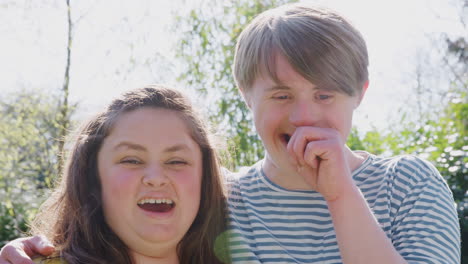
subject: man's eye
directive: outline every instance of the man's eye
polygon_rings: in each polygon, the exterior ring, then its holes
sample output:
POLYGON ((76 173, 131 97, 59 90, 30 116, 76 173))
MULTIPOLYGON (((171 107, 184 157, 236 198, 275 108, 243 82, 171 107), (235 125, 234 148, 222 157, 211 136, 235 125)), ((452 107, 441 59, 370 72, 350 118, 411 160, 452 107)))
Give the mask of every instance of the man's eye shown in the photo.
POLYGON ((323 102, 327 102, 331 100, 332 98, 333 100, 333 95, 325 94, 318 94, 315 96, 316 100, 323 102))

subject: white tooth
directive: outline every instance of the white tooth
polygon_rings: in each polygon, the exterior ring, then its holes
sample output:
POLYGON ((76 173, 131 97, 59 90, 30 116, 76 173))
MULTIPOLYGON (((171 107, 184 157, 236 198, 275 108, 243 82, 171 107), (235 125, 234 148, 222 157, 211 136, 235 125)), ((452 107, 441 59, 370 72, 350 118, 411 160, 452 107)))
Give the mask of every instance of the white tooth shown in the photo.
POLYGON ((149 198, 147 199, 143 199, 138 202, 139 205, 148 203, 155 204, 168 204, 170 205, 174 203, 171 199, 153 199, 149 198))

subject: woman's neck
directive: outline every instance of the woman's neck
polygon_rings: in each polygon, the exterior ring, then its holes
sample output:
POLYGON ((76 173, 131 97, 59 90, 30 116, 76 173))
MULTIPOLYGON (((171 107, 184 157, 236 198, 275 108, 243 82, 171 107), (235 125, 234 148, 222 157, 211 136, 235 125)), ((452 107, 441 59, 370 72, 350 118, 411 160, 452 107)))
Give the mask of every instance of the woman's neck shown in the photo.
POLYGON ((176 252, 171 253, 160 256, 148 256, 137 252, 133 252, 132 256, 136 264, 179 264, 179 260, 176 252))

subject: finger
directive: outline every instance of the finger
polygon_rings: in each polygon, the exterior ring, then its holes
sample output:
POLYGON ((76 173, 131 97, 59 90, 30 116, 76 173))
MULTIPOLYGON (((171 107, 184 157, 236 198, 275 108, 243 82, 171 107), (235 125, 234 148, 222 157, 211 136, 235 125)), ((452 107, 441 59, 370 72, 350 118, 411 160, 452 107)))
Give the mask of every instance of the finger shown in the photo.
POLYGON ((11 242, 10 243, 3 247, 2 251, 0 252, 1 258, 3 263, 22 264, 33 264, 33 263, 30 257, 25 253, 23 249, 15 247, 15 246, 10 244, 11 242))
POLYGON ((312 127, 300 127, 295 130, 295 131, 291 137, 290 141, 288 145, 288 150, 290 154, 296 162, 299 167, 303 167, 305 164, 304 157, 304 153, 305 149, 308 139, 308 134, 311 134, 313 129, 312 127))
POLYGON ((299 160, 299 156, 296 151, 297 145, 299 144, 298 142, 300 139, 299 132, 298 134, 297 129, 291 136, 291 137, 287 145, 287 149, 288 153, 290 156, 292 161, 295 166, 301 166, 301 164, 299 160))
POLYGON ((314 169, 318 169, 319 165, 319 161, 321 160, 320 155, 324 153, 318 153, 318 148, 317 150, 316 146, 321 143, 312 142, 309 142, 306 147, 306 149, 304 153, 304 157, 305 163, 306 164, 312 168, 314 169))
POLYGON ((306 165, 306 162, 304 158, 306 147, 309 142, 316 141, 320 141, 330 139, 336 137, 335 130, 327 128, 313 127, 298 127, 293 134, 288 145, 288 150, 291 156, 302 166, 306 165))
POLYGON ((304 137, 302 133, 297 133, 295 139, 293 142, 291 147, 294 154, 294 156, 300 166, 304 166, 305 165, 304 154, 307 143, 307 141, 306 137, 304 137))
POLYGON ((30 256, 32 256, 36 254, 47 256, 53 253, 55 249, 51 242, 44 236, 40 235, 36 236, 35 236, 30 239, 26 239, 22 242, 24 242, 24 248, 26 253, 30 256))
POLYGON ((337 144, 336 140, 322 140, 320 141, 316 141, 308 142, 306 148, 304 155, 304 159, 306 164, 311 167, 317 169, 322 161, 327 161, 330 159, 331 153, 333 153, 335 149, 337 144))
POLYGON ((48 240, 43 236, 34 236, 36 237, 20 238, 12 241, 7 244, 0 252, 0 256, 2 261, 6 261, 15 264, 32 264, 31 257, 38 254, 45 255, 49 255, 54 252, 54 248, 48 240))

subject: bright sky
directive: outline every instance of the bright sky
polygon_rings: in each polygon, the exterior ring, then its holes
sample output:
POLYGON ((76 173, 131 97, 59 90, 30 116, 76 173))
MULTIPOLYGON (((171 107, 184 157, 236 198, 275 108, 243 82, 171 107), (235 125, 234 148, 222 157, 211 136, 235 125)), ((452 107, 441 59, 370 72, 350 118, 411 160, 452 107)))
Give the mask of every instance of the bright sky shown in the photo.
MULTIPOLYGON (((174 79, 177 74, 173 50, 176 33, 170 26, 173 21, 173 12, 182 12, 197 1, 168 0, 147 0, 135 1, 113 0, 81 0, 72 2, 72 18, 75 22, 70 85, 70 96, 72 101, 79 101, 81 105, 80 113, 84 115, 95 110, 123 91, 150 83, 161 82, 175 85, 174 79)), ((371 84, 367 95, 355 116, 355 124, 363 130, 373 125, 383 129, 390 118, 397 118, 397 110, 405 105, 412 86, 416 60, 426 57, 421 51, 429 49, 429 37, 444 32, 450 35, 462 35, 458 12, 455 8, 457 0, 397 0, 387 1, 365 0, 319 0, 314 2, 337 10, 351 20, 362 33, 367 41, 370 57, 370 76, 371 84)), ((23 88, 41 89, 50 92, 58 91, 62 84, 65 61, 66 30, 66 8, 63 0, 2 0, 0 6, 0 93, 23 88)))

